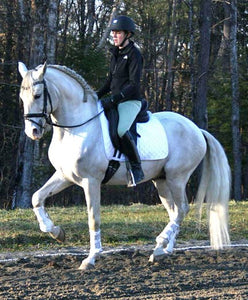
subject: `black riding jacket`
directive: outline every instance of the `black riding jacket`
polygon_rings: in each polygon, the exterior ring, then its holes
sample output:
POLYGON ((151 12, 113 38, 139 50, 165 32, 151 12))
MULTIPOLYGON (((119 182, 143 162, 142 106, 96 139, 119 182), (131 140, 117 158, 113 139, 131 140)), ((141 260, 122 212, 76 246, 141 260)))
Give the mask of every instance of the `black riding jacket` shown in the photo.
POLYGON ((121 102, 129 100, 141 100, 140 83, 141 76, 143 64, 143 59, 141 54, 139 50, 135 47, 133 42, 131 40, 128 45, 122 49, 117 48, 119 47, 114 47, 110 49, 112 54, 109 73, 106 81, 104 85, 98 92, 98 97, 100 98, 104 95, 110 92, 116 98, 118 102, 121 102))

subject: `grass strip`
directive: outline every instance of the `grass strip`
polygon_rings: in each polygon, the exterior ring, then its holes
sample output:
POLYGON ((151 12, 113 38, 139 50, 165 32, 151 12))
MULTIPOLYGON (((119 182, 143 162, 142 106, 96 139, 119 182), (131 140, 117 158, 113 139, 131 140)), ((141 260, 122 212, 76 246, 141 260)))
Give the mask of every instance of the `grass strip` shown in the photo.
MULTIPOLYGON (((0 252, 25 251, 33 251, 50 249, 64 247, 89 246, 89 241, 87 211, 85 206, 76 206, 72 207, 51 207, 47 208, 48 213, 56 225, 62 226, 66 233, 66 241, 63 245, 58 243, 47 234, 41 232, 37 221, 32 209, 0 210, 0 252)), ((163 229, 169 221, 167 213, 162 205, 153 205, 134 204, 130 206, 114 205, 101 207, 101 222, 102 240, 103 246, 107 246, 130 245, 155 244, 155 238, 163 229)), ((242 240, 248 240, 248 201, 236 202, 230 201, 229 209, 230 219, 230 230, 231 240, 235 241, 242 240)), ((203 214, 199 231, 198 221, 195 215, 194 205, 191 205, 190 211, 182 224, 178 239, 179 242, 191 240, 208 240, 208 227, 205 213, 203 214)))

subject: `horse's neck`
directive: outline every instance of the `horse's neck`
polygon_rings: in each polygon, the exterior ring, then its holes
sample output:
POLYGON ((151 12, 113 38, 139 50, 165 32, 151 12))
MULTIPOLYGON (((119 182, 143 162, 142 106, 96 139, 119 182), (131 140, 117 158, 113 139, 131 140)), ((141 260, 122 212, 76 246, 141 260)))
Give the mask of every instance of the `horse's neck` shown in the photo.
POLYGON ((48 88, 54 108, 52 115, 52 120, 56 123, 62 125, 68 125, 68 126, 80 124, 85 122, 97 113, 97 104, 93 94, 87 94, 82 86, 72 80, 72 82, 70 82, 67 77, 64 81, 63 78, 51 78, 50 84, 48 80, 48 88))

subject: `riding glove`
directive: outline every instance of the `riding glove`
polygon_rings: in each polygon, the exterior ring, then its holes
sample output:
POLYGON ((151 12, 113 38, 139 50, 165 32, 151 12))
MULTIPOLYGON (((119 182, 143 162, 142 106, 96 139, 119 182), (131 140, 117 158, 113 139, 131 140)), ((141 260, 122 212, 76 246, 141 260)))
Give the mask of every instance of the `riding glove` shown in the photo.
POLYGON ((105 110, 109 110, 113 108, 115 105, 114 101, 113 96, 109 96, 111 97, 106 97, 102 99, 100 99, 101 102, 103 107, 105 110))
POLYGON ((121 93, 117 95, 112 95, 108 97, 101 99, 100 100, 104 109, 108 110, 112 109, 115 105, 119 104, 124 98, 124 97, 123 93, 121 93))

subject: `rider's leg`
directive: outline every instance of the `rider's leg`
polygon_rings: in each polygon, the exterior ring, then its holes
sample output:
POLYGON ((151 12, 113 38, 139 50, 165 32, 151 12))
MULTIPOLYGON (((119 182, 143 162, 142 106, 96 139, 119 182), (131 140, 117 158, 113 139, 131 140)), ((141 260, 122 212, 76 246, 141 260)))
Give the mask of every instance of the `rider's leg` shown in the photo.
POLYGON ((131 167, 135 182, 136 183, 140 182, 144 178, 144 174, 141 167, 141 163, 137 147, 133 138, 129 131, 129 130, 141 108, 141 101, 135 100, 127 101, 119 104, 118 107, 119 118, 118 129, 118 134, 121 139, 121 146, 124 154, 128 157, 131 167))
POLYGON ((144 175, 143 171, 141 167, 141 162, 137 148, 134 140, 130 132, 128 131, 122 136, 121 141, 121 145, 123 153, 128 157, 133 175, 134 179, 133 185, 143 180, 144 179, 144 175))

